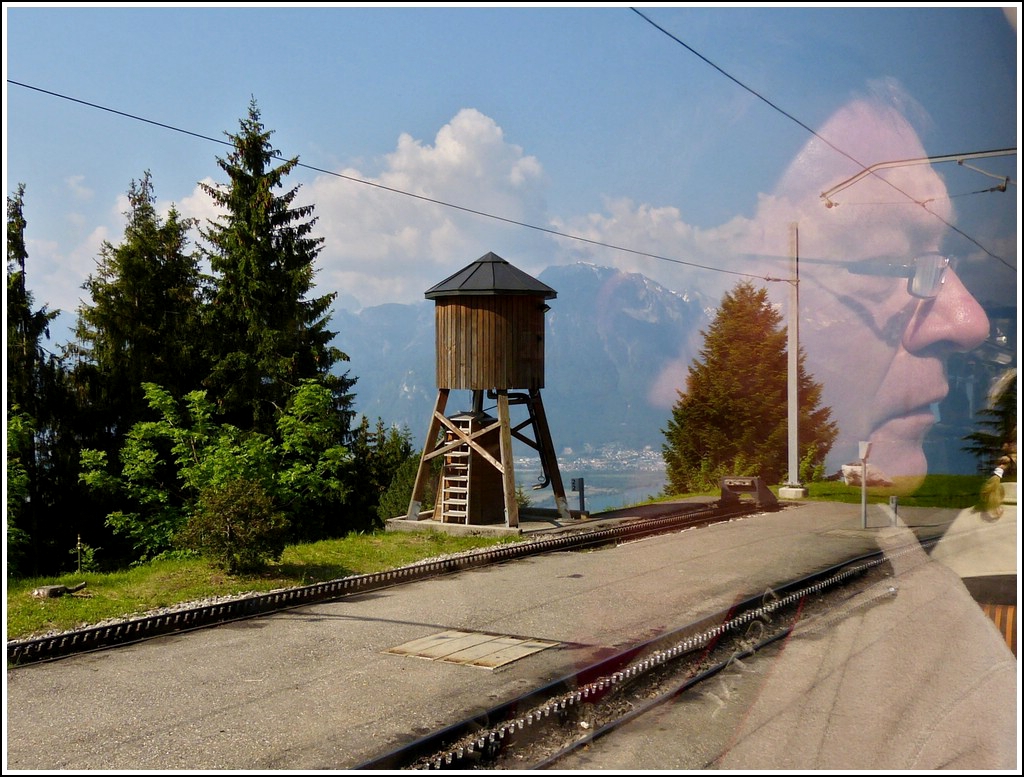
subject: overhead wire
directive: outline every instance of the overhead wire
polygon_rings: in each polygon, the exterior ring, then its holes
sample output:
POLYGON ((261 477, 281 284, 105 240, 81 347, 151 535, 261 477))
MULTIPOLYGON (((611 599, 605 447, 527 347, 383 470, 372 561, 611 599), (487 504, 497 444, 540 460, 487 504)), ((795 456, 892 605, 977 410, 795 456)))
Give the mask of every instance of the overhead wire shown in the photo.
MULTIPOLYGON (((630 9, 652 26, 758 99, 811 134, 832 149, 865 170, 868 170, 868 166, 831 142, 800 120, 733 76, 672 33, 662 27, 636 8, 630 9)), ((1012 270, 1017 269, 1003 258, 995 254, 975 239, 948 221, 939 214, 927 207, 927 201, 920 201, 890 181, 871 170, 870 173, 936 218, 953 231, 957 233, 986 253, 1012 270)))
MULTIPOLYGON (((696 268, 773 282, 785 279, 769 277, 691 262, 591 239, 528 223, 411 192, 296 161, 295 166, 334 177, 475 215, 542 232, 555 236, 648 258, 675 263, 696 268)), ((7 83, 73 102, 120 116, 230 147, 232 143, 226 140, 212 137, 168 124, 114 109, 101 105, 13 80, 7 78, 7 83)), ((271 154, 272 158, 286 162, 292 160, 280 154, 271 154)))
MULTIPOLYGON (((764 276, 707 265, 634 249, 563 232, 433 198, 300 162, 296 158, 294 163, 298 167, 471 214, 560 237, 634 255, 711 271, 774 282, 785 281, 788 279, 764 276)), ((866 171, 875 174, 868 167, 848 153, 835 145, 800 120, 733 76, 670 32, 666 30, 636 8, 630 8, 641 18, 748 92, 866 171)), ((39 92, 201 139, 230 146, 230 142, 65 95, 16 81, 7 78, 7 83, 39 92)), ((1011 269, 1016 269, 1005 260, 927 207, 928 201, 919 201, 891 182, 879 176, 880 179, 989 255, 1011 269)), ((280 154, 271 155, 280 161, 291 161, 280 154)))

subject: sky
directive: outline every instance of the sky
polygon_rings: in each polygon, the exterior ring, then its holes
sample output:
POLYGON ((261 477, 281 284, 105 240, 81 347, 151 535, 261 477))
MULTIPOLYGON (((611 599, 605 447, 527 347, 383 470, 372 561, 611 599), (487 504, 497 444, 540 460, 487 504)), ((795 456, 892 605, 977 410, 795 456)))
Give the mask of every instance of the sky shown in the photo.
POLYGON ((159 207, 206 221, 219 215, 198 184, 227 181, 217 161, 254 99, 277 152, 300 163, 284 183, 299 187, 298 204, 313 204, 324 246, 317 260, 317 293, 335 293, 335 310, 422 301, 426 290, 490 251, 534 276, 550 265, 583 261, 645 274, 673 291, 721 296, 738 278, 717 270, 721 248, 751 218, 815 128, 853 96, 896 87, 911 97, 925 128, 921 139, 928 156, 1014 149, 1010 154, 939 166, 956 201, 958 231, 948 233, 949 250, 996 256, 976 282, 985 305, 1016 304, 1019 254, 1019 3, 1011 6, 832 6, 545 4, 510 5, 182 4, 109 5, 4 3, 4 186, 9 198, 24 183, 28 286, 37 305, 63 311, 51 337, 63 343, 103 242, 120 243, 130 183, 149 171, 159 207), (1013 180, 1006 192, 990 191, 1002 177, 1013 180))

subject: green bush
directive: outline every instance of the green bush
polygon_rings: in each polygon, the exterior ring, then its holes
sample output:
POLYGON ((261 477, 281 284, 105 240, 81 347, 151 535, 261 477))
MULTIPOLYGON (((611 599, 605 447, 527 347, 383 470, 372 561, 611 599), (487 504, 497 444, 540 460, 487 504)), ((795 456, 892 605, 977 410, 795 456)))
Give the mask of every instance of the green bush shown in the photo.
MULTIPOLYGON (((387 521, 393 518, 406 515, 408 510, 420 462, 420 454, 410 454, 397 469, 389 485, 380 498, 377 508, 377 513, 382 526, 386 525, 387 521)), ((439 456, 431 461, 420 502, 420 510, 425 511, 433 509, 436 497, 436 486, 440 472, 441 460, 439 456)))
MULTIPOLYGON (((341 420, 331 403, 330 389, 313 381, 303 381, 294 391, 291 402, 278 419, 279 439, 214 421, 216 407, 203 391, 193 391, 179 401, 157 384, 142 384, 148 401, 160 420, 135 423, 129 432, 120 453, 120 472, 109 465, 105 451, 85 449, 81 452, 81 481, 127 509, 111 512, 105 520, 114 532, 131 540, 141 561, 159 557, 174 548, 175 538, 191 517, 200 514, 199 495, 240 479, 260 484, 260 490, 282 511, 296 534, 305 537, 319 533, 326 516, 341 517, 349 487, 344 480, 352 458, 345 446, 339 443, 341 420), (317 530, 302 531, 312 523, 317 530)), ((335 529, 340 534, 352 526, 335 529)))
POLYGON ((273 501, 258 481, 240 478, 221 484, 210 485, 201 491, 196 511, 190 515, 183 530, 178 537, 179 544, 185 548, 198 551, 232 573, 257 571, 266 567, 269 561, 279 561, 285 547, 288 525, 288 521, 283 512, 276 509, 273 501))
POLYGON ((96 559, 96 554, 102 549, 93 547, 82 542, 79 536, 76 546, 71 549, 69 553, 75 561, 75 568, 78 573, 87 572, 96 572, 101 568, 96 559))
POLYGON ((818 445, 811 445, 806 447, 805 452, 799 463, 799 473, 800 482, 804 484, 814 482, 821 482, 826 478, 824 461, 818 451, 818 445))

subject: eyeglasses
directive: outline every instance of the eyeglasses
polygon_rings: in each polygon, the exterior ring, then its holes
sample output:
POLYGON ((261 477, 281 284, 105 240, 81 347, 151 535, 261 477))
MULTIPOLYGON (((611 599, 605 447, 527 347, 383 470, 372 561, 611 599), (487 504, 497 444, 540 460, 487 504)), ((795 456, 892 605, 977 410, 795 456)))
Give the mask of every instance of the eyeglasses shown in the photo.
POLYGON ((936 253, 927 253, 910 260, 871 259, 852 262, 844 265, 848 271, 855 274, 897 277, 904 277, 908 279, 907 290, 910 295, 924 299, 930 299, 937 296, 945 279, 945 272, 948 267, 954 266, 954 261, 950 257, 936 253))

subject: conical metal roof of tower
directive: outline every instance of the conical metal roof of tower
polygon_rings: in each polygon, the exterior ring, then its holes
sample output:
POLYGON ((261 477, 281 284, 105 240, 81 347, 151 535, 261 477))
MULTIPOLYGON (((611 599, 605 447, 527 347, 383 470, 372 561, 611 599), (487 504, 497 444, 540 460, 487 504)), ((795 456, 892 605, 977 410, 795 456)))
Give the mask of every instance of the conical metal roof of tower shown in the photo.
POLYGON ((434 299, 439 297, 481 295, 534 295, 549 299, 556 297, 555 290, 520 270, 493 252, 489 252, 477 260, 424 292, 427 299, 434 299))

